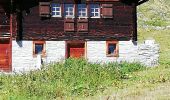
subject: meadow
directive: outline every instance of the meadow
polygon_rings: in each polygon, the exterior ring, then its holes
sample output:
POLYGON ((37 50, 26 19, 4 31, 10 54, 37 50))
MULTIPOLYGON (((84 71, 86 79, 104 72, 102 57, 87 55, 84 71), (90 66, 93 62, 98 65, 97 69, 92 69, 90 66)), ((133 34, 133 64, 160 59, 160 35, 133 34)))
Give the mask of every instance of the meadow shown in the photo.
POLYGON ((86 97, 93 96, 98 93, 101 93, 108 88, 108 87, 113 86, 118 88, 121 87, 122 81, 124 79, 128 79, 129 77, 129 73, 146 69, 147 68, 137 63, 134 63, 130 64, 125 62, 120 64, 116 63, 103 64, 103 65, 95 63, 88 63, 86 60, 82 59, 72 59, 70 58, 63 62, 55 63, 43 68, 43 69, 35 71, 32 71, 28 73, 24 73, 12 75, 1 75, 0 78, 0 99, 3 100, 9 99, 12 100, 23 100, 27 99, 34 100, 50 99, 50 100, 58 98, 72 97, 72 98, 80 96, 81 97, 86 97))

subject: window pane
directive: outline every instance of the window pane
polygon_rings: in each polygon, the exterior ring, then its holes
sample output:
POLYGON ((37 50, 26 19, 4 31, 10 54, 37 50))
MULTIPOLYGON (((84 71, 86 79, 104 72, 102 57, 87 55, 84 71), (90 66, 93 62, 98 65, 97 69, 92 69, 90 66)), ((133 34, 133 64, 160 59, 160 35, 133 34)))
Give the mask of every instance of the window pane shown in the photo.
POLYGON ((70 8, 71 13, 73 10, 73 8, 70 8))
POLYGON ((52 15, 55 15, 55 12, 52 12, 52 15))
POLYGON ((52 8, 52 11, 55 11, 55 8, 52 8))
POLYGON ((35 54, 41 54, 43 50, 43 44, 35 44, 35 54))
POLYGON ((60 11, 60 8, 56 8, 56 11, 60 11))
POLYGON ((94 9, 90 9, 91 12, 94 12, 94 9))
POLYGON ((67 15, 68 15, 68 12, 64 13, 67 15))
POLYGON ((86 16, 86 13, 83 13, 82 16, 86 16))
POLYGON ((60 15, 60 12, 56 12, 56 15, 60 15))
POLYGON ((95 13, 95 16, 99 16, 98 13, 95 13))
POLYGON ((71 12, 68 14, 73 15, 73 13, 71 12))
POLYGON ((86 9, 82 9, 83 12, 86 12, 86 9))
POLYGON ((116 44, 108 44, 108 54, 114 54, 114 52, 116 48, 116 44))

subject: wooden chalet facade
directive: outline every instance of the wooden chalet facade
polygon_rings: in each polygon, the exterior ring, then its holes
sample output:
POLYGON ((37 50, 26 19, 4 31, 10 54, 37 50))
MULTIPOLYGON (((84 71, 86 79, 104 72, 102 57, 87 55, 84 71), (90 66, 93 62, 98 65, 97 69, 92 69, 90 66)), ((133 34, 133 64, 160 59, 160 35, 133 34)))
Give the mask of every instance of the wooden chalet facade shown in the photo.
POLYGON ((36 67, 37 57, 40 53, 43 63, 48 63, 58 61, 63 58, 76 57, 85 57, 90 61, 101 62, 125 60, 130 58, 125 56, 131 52, 125 49, 132 48, 136 48, 133 41, 137 41, 137 17, 136 6, 137 6, 145 2, 147 0, 1 0, 0 3, 0 70, 12 71, 21 69, 26 70, 35 69, 36 67))

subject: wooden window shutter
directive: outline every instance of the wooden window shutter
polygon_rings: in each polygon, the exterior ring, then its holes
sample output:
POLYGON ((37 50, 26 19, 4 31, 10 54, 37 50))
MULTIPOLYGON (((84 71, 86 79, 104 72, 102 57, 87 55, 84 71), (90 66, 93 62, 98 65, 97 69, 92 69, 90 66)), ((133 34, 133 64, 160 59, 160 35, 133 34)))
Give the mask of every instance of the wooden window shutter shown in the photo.
POLYGON ((77 25, 77 31, 83 31, 81 32, 85 31, 88 31, 88 19, 79 19, 77 25))
POLYGON ((111 4, 102 4, 102 17, 105 18, 113 18, 113 5, 111 4))
POLYGON ((40 2, 39 5, 39 12, 41 17, 50 17, 50 2, 40 2))
POLYGON ((74 29, 74 19, 65 19, 64 26, 64 30, 65 32, 74 31, 75 27, 74 29))

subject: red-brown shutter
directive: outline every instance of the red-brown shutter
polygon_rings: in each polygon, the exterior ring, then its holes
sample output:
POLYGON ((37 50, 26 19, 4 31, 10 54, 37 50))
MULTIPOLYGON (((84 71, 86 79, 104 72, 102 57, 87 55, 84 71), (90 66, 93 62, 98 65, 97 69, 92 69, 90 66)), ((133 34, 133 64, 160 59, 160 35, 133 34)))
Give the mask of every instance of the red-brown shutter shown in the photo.
POLYGON ((39 5, 39 12, 41 17, 50 17, 50 2, 40 2, 39 5))
POLYGON ((74 31, 74 19, 65 19, 64 26, 64 30, 65 32, 70 31, 74 31))
POLYGON ((88 31, 88 19, 79 19, 77 25, 77 31, 88 31))
POLYGON ((117 1, 122 1, 120 0, 85 0, 87 1, 100 2, 109 2, 112 1, 110 2, 117 1))
POLYGON ((111 4, 102 4, 102 17, 105 18, 113 18, 113 5, 111 4))

